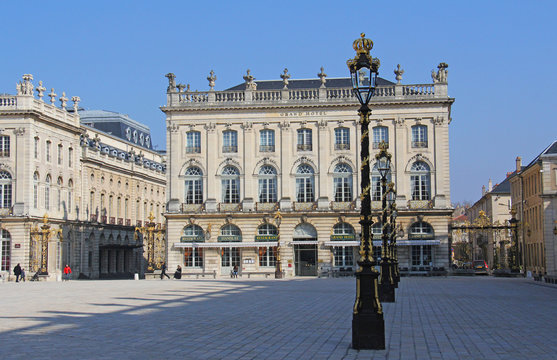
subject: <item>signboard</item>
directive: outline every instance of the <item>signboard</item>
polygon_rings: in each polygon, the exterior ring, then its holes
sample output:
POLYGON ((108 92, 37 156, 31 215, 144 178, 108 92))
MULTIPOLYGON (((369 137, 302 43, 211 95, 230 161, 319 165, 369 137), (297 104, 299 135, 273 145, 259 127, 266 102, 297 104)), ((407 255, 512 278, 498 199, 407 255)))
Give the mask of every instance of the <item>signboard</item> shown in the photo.
POLYGON ((254 259, 250 258, 245 258, 243 261, 244 264, 253 264, 255 263, 254 259))
POLYGON ((278 235, 258 235, 256 236, 255 237, 255 241, 278 241, 278 235))
POLYGON ((218 236, 218 242, 241 242, 242 240, 242 239, 241 235, 228 235, 226 236, 218 236))
POLYGON ((204 242, 205 239, 203 235, 199 236, 182 236, 180 239, 181 242, 204 242))
POLYGON ((349 234, 351 235, 331 235, 330 241, 348 241, 355 240, 355 235, 353 234, 349 234))
POLYGON ((21 246, 21 244, 14 244, 14 248, 19 249, 21 246))

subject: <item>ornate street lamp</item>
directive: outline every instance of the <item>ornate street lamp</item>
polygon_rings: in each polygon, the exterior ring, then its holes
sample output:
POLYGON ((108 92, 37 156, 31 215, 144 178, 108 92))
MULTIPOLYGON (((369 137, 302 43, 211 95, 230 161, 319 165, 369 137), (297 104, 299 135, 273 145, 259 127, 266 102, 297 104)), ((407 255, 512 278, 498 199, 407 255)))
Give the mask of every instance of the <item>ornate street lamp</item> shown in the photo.
POLYGON ((370 110, 368 106, 369 101, 375 89, 380 61, 371 57, 369 53, 373 46, 373 42, 362 33, 360 38, 354 41, 353 45, 356 55, 353 59, 348 59, 347 64, 351 74, 353 90, 361 105, 359 111, 361 130, 361 205, 360 222, 362 230, 358 263, 359 267, 356 273, 356 298, 353 310, 352 333, 352 348, 357 349, 385 349, 384 321, 382 307, 378 297, 378 273, 375 269, 376 262, 373 256, 373 248, 371 232, 371 227, 373 223, 371 214, 369 140, 369 116, 370 110))
POLYGON ((135 238, 138 239, 140 234, 147 238, 147 252, 148 264, 146 273, 153 273, 157 269, 161 269, 162 264, 164 261, 164 240, 165 228, 158 224, 154 223, 154 216, 152 211, 148 217, 149 221, 145 223, 145 226, 139 227, 135 227, 135 238))
POLYGON ((395 200, 396 196, 396 191, 392 190, 392 200, 390 206, 390 223, 389 254, 391 269, 391 275, 393 282, 394 287, 398 289, 398 284, 400 281, 400 274, 398 266, 398 258, 397 253, 396 238, 398 235, 399 230, 396 226, 396 220, 398 213, 396 206, 395 200))
POLYGON ((391 154, 387 152, 388 145, 383 141, 379 144, 380 152, 376 155, 377 167, 379 172, 382 192, 382 222, 383 226, 382 233, 382 252, 380 264, 381 274, 379 284, 379 297, 381 302, 395 302, 395 289, 393 280, 391 263, 389 251, 389 242, 391 235, 389 217, 391 208, 394 203, 394 199, 392 195, 394 184, 390 183, 387 187, 387 178, 390 173, 391 159, 391 154))
POLYGON ((274 217, 275 222, 277 226, 277 232, 278 230, 277 237, 276 259, 276 262, 275 279, 281 279, 283 278, 283 274, 281 266, 280 249, 280 227, 282 220, 282 216, 278 209, 274 217))
POLYGON ((51 229, 51 226, 48 222, 48 216, 46 213, 43 218, 43 224, 40 228, 36 225, 31 229, 30 234, 33 240, 35 249, 31 263, 32 270, 34 271, 39 275, 48 276, 48 243, 53 235, 58 234, 61 243, 63 240, 61 229, 51 229))
POLYGON ((512 217, 509 221, 510 225, 512 229, 513 237, 513 243, 511 247, 511 272, 516 273, 520 272, 519 257, 518 231, 518 225, 519 221, 515 218, 516 212, 514 209, 510 211, 512 217))

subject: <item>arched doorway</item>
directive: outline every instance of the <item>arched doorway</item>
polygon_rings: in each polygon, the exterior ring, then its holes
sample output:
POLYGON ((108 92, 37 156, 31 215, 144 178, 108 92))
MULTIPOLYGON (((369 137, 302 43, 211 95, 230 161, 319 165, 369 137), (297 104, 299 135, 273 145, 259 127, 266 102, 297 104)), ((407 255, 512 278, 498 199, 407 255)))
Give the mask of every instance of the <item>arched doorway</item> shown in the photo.
POLYGON ((307 223, 301 223, 294 229, 293 242, 295 262, 295 276, 317 276, 317 232, 311 224, 307 223))

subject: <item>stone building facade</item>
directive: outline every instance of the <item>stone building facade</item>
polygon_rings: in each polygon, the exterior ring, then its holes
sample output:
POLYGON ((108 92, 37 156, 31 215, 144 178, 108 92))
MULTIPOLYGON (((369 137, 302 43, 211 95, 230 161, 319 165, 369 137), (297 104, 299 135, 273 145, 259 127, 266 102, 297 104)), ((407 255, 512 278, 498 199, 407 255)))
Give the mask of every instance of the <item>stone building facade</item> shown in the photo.
POLYGON ((557 276, 557 141, 551 144, 538 155, 528 166, 522 167, 520 157, 517 158, 517 171, 511 179, 511 193, 513 209, 517 212, 517 218, 521 224, 518 235, 522 262, 525 271, 530 271, 534 273, 557 276))
MULTIPOLYGON (((180 264, 188 274, 205 273, 227 276, 236 265, 243 274, 261 275, 274 273, 277 255, 281 258, 285 276, 314 276, 330 270, 355 269, 359 244, 360 178, 360 130, 357 111, 359 107, 348 78, 326 78, 322 68, 316 79, 293 80, 286 69, 279 80, 256 81, 248 69, 243 83, 223 91, 216 91, 214 72, 208 76, 210 91, 190 91, 188 86, 176 83, 174 74, 168 74, 167 104, 161 108, 167 119, 167 211, 168 263, 171 269, 180 264)), ((400 266, 416 272, 449 265, 448 222, 451 218, 449 155, 449 126, 453 100, 447 93, 446 64, 440 64, 439 71, 432 74, 433 84, 402 85, 402 70, 396 70, 397 84, 378 78, 378 87, 371 101, 371 154, 376 155, 380 141, 386 141, 393 156, 392 179, 396 184, 398 213, 403 235, 398 240, 400 266)), ((378 174, 375 170, 372 175, 372 205, 378 216, 381 208, 378 174)), ((380 224, 376 223, 373 228, 378 245, 380 224)))
POLYGON ((46 96, 50 97, 49 101, 44 100, 46 90, 41 81, 36 87, 28 73, 17 86, 17 95, 0 95, 0 140, 2 148, 0 159, 0 171, 2 198, 0 217, 2 244, 0 255, 3 275, 9 273, 18 262, 24 267, 29 275, 40 272, 48 279, 57 279, 66 263, 71 266, 75 277, 79 275, 91 278, 129 276, 134 273, 144 273, 143 241, 134 237, 135 226, 145 220, 148 211, 159 215, 157 221, 161 222, 165 199, 165 178, 162 155, 151 148, 149 129, 124 115, 105 111, 84 111, 79 109, 79 97, 72 97, 73 106, 68 106, 68 99, 64 93, 58 97, 53 88, 46 96), (43 234, 42 225, 48 225, 48 231, 43 234))

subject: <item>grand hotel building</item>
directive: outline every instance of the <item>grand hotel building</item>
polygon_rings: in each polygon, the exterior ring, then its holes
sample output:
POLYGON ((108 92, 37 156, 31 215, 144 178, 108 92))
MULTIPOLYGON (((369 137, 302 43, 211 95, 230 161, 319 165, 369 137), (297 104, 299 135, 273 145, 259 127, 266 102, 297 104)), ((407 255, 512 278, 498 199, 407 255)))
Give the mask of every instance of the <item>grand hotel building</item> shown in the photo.
MULTIPOLYGON (((181 264, 187 274, 211 274, 227 276, 235 265, 244 274, 262 275, 274 273, 278 246, 285 276, 314 276, 336 269, 355 269, 359 242, 360 138, 356 100, 348 78, 326 78, 322 68, 316 79, 291 80, 286 68, 280 80, 256 81, 248 69, 244 83, 223 91, 214 90, 216 78, 212 71, 208 78, 210 91, 190 91, 188 86, 176 83, 174 74, 168 74, 167 104, 161 108, 167 119, 167 223, 168 265, 172 269, 181 264)), ((432 74, 433 83, 408 85, 401 84, 403 70, 395 70, 397 83, 379 79, 377 91, 371 101, 371 154, 377 153, 380 141, 386 141, 393 156, 391 176, 396 185, 399 214, 397 221, 402 230, 398 240, 400 266, 411 272, 423 272, 432 267, 449 267, 448 223, 451 215, 449 157, 449 126, 453 100, 447 93, 447 65, 442 63, 432 74)), ((378 172, 372 171, 372 206, 378 216, 381 207, 378 172)), ((377 222, 372 229, 378 241, 381 224, 377 222)))

